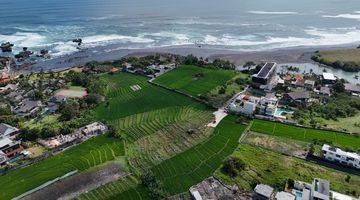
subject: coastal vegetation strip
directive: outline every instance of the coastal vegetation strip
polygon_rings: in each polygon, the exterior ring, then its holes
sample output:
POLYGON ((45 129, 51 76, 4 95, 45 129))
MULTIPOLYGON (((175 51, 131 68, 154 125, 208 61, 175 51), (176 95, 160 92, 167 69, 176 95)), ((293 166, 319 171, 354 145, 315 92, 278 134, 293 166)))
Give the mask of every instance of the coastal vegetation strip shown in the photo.
POLYGON ((251 131, 273 135, 283 137, 304 141, 308 142, 312 142, 317 141, 335 145, 340 147, 347 148, 354 150, 358 150, 360 146, 360 137, 353 135, 337 132, 299 127, 285 124, 276 122, 255 119, 251 127, 251 131))
POLYGON ((360 70, 360 48, 356 48, 358 49, 349 49, 329 50, 319 51, 314 54, 316 55, 312 56, 313 60, 326 65, 331 66, 335 68, 339 68, 346 71, 353 72, 359 72, 360 70))
POLYGON ((290 179, 310 182, 315 178, 322 178, 330 181, 331 187, 335 191, 352 195, 357 197, 360 193, 360 176, 352 175, 341 172, 293 157, 274 152, 260 147, 247 144, 241 144, 232 155, 246 163, 246 166, 243 170, 239 171, 236 177, 231 177, 225 173, 220 168, 215 172, 215 176, 229 185, 235 185, 246 190, 251 191, 254 186, 259 183, 268 184, 273 186, 279 190, 283 189, 288 178, 290 179))

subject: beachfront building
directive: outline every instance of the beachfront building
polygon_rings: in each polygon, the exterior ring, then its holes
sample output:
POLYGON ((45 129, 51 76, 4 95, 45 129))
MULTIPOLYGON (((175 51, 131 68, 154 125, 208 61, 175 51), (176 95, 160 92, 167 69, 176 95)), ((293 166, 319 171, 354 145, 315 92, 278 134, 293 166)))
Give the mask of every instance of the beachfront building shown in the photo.
POLYGON ((324 85, 325 84, 331 84, 335 83, 336 79, 336 77, 331 73, 323 73, 322 76, 324 85))
POLYGON ((247 115, 253 115, 258 104, 260 100, 260 98, 252 96, 246 95, 239 95, 229 106, 230 111, 236 113, 241 113, 247 115))
POLYGON ((322 150, 323 156, 324 158, 330 161, 341 163, 341 164, 357 168, 358 169, 360 169, 360 155, 356 153, 343 151, 342 149, 330 146, 330 145, 325 144, 322 146, 322 150))
POLYGON ((284 94, 283 98, 282 99, 282 103, 293 106, 297 106, 300 105, 305 106, 310 98, 310 93, 307 91, 303 91, 301 92, 292 92, 284 94))
POLYGON ((270 63, 265 63, 258 73, 252 76, 252 86, 256 88, 260 88, 261 85, 265 85, 269 84, 270 81, 276 70, 276 63, 272 62, 268 62, 270 63))

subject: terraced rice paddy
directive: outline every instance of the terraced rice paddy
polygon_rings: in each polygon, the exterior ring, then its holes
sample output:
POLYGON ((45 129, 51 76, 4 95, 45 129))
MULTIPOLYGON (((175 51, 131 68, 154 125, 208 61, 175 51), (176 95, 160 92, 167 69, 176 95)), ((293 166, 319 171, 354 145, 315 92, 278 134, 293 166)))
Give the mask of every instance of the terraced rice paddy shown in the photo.
POLYGON ((213 89, 220 85, 225 84, 229 80, 236 76, 237 72, 230 70, 215 69, 193 66, 185 65, 164 74, 155 79, 155 83, 156 83, 172 88, 177 89, 186 93, 196 96, 200 94, 204 94, 209 92, 213 89))
POLYGON ((134 200, 149 199, 148 195, 147 197, 148 192, 146 188, 139 184, 137 179, 130 175, 122 178, 114 182, 109 183, 87 193, 83 194, 76 199, 81 200, 96 200, 119 199, 134 200))
POLYGON ((259 120, 254 120, 253 125, 252 123, 251 131, 289 138, 302 141, 311 142, 315 140, 322 141, 339 146, 345 148, 345 147, 350 148, 356 150, 360 147, 360 137, 352 135, 336 132, 304 128, 298 127, 269 121, 259 120))
POLYGON ((9 199, 21 194, 42 184, 57 177, 59 177, 71 171, 76 170, 82 171, 95 166, 114 159, 119 156, 124 156, 124 143, 122 140, 108 137, 104 135, 89 140, 81 144, 35 164, 10 172, 4 176, 0 176, 0 186, 1 190, 0 195, 0 199, 9 199))
POLYGON ((236 124, 234 116, 228 116, 218 125, 209 139, 161 163, 153 168, 152 169, 155 175, 163 184, 167 192, 172 195, 184 192, 188 190, 190 186, 202 181, 205 178, 210 176, 221 164, 224 159, 234 151, 238 144, 238 140, 242 132, 246 128, 242 125, 236 124))
POLYGON ((204 108, 204 106, 184 96, 150 84, 147 81, 148 79, 144 77, 125 73, 119 73, 114 75, 106 75, 102 76, 102 80, 108 84, 106 94, 109 99, 107 103, 105 103, 94 110, 96 118, 109 121, 117 120, 124 117, 140 113, 142 113, 173 106, 187 106, 191 105, 204 108), (140 85, 141 90, 134 91, 130 88, 134 85, 140 85))

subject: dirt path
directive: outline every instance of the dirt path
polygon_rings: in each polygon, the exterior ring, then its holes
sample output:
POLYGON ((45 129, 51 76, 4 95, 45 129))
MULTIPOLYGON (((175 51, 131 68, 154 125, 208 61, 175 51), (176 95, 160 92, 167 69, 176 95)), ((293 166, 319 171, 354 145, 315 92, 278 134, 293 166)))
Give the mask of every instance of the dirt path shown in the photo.
POLYGON ((121 177, 128 175, 128 173, 123 171, 119 165, 115 164, 108 164, 100 168, 75 175, 60 181, 49 186, 32 194, 21 199, 26 200, 52 200, 61 199, 63 200, 72 199, 81 194, 94 189, 100 186, 118 179, 121 177))

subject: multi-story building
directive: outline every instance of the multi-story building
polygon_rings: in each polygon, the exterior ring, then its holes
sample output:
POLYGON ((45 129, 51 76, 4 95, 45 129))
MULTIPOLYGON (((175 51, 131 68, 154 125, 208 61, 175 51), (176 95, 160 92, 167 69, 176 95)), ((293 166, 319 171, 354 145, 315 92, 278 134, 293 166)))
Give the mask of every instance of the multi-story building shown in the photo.
POLYGON ((268 63, 265 63, 264 65, 258 73, 252 76, 252 86, 256 88, 260 88, 261 85, 266 85, 270 82, 271 78, 275 72, 276 67, 276 63, 272 62, 268 63))
POLYGON ((270 93, 263 97, 260 99, 260 114, 269 116, 273 116, 275 112, 278 105, 278 99, 273 94, 270 93))
POLYGON ((342 149, 330 146, 331 145, 324 144, 322 148, 323 157, 328 160, 340 163, 344 165, 350 166, 355 168, 360 169, 360 155, 356 153, 343 151, 342 149))

